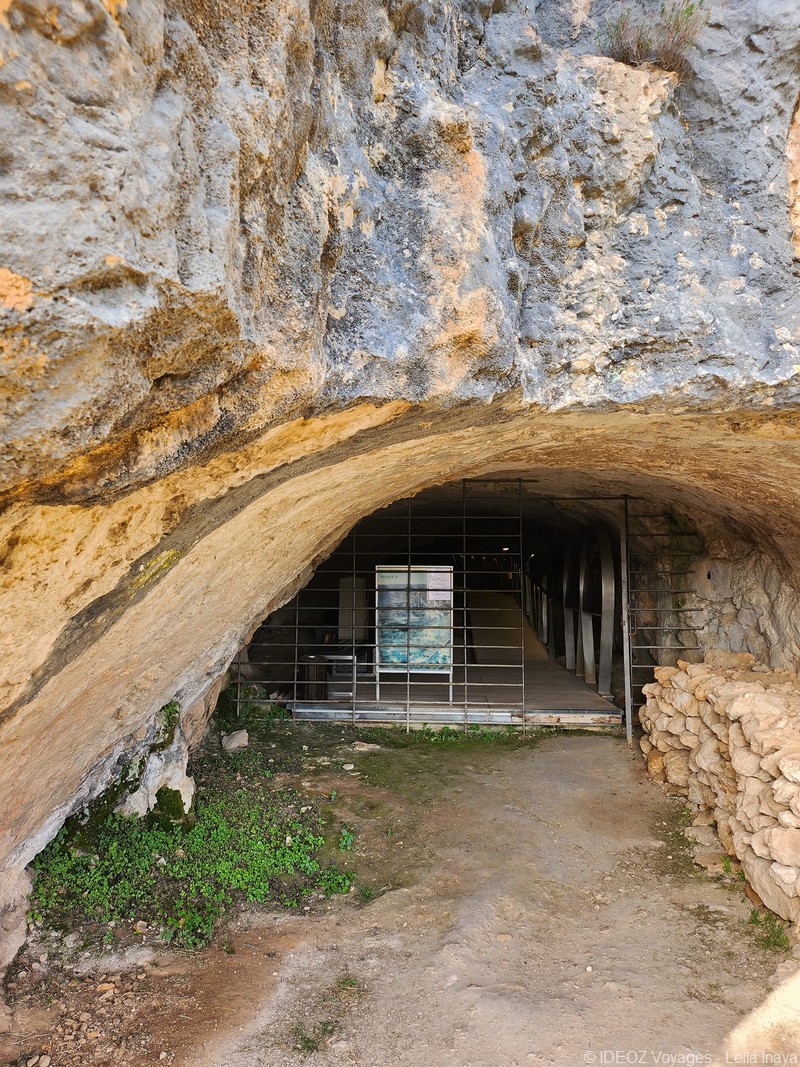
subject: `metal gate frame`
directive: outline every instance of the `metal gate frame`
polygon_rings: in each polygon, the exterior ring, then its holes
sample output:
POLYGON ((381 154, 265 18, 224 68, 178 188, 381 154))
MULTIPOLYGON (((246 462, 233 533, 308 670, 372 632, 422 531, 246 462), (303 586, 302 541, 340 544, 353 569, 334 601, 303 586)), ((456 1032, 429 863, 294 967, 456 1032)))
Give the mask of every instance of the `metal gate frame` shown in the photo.
POLYGON ((629 596, 647 596, 655 600, 647 605, 640 604, 629 609, 628 638, 631 660, 629 674, 632 693, 642 687, 641 673, 652 676, 653 663, 638 661, 642 659, 656 660, 656 665, 673 665, 679 655, 688 658, 703 651, 698 636, 703 628, 686 621, 686 617, 704 611, 703 607, 677 603, 677 597, 691 595, 692 590, 678 588, 681 579, 694 573, 688 567, 689 561, 700 557, 705 549, 701 535, 689 527, 666 529, 671 514, 669 510, 653 511, 653 506, 647 502, 649 511, 641 512, 636 510, 637 499, 626 499, 625 517, 628 560, 629 596), (647 614, 653 615, 655 622, 646 622, 640 617, 647 614), (694 644, 686 644, 681 635, 690 635, 694 644), (657 528, 636 528, 649 523, 657 528))
POLYGON ((394 721, 410 726, 429 721, 469 727, 478 723, 524 725, 526 595, 522 565, 522 482, 518 479, 467 480, 444 487, 398 501, 360 521, 293 600, 293 638, 283 642, 284 658, 271 664, 282 669, 287 683, 276 687, 274 696, 286 701, 295 714, 329 711, 340 722, 345 711, 351 722, 394 721), (356 581, 365 580, 366 614, 375 619, 378 593, 374 583, 377 569, 406 569, 408 577, 405 638, 393 646, 408 664, 428 646, 411 623, 422 609, 412 606, 412 575, 426 566, 432 571, 452 565, 456 581, 448 619, 426 629, 454 635, 449 645, 455 676, 444 671, 399 670, 400 682, 381 680, 379 691, 374 641, 358 641, 356 581), (481 606, 481 632, 495 659, 469 663, 476 644, 469 634, 475 626, 476 605, 470 599, 486 592, 515 598, 519 607, 509 625, 507 608, 488 605, 481 606), (339 594, 340 582, 350 579, 352 615, 348 641, 340 641, 341 621, 335 626, 332 606, 339 594), (307 632, 315 615, 329 620, 327 633, 310 642, 307 632), (505 486, 506 510, 494 511, 485 505, 497 502, 497 486, 505 486), (486 698, 490 690, 498 699, 486 698))
MULTIPOLYGON (((451 561, 460 560, 460 606, 454 600, 449 625, 462 636, 451 647, 461 658, 462 678, 455 684, 460 696, 446 701, 420 699, 410 672, 406 672, 403 698, 394 705, 407 729, 420 720, 419 708, 439 708, 435 722, 449 721, 467 728, 477 722, 525 723, 525 674, 524 629, 526 616, 553 658, 554 653, 553 614, 554 590, 532 584, 522 562, 523 495, 526 479, 464 479, 450 500, 459 500, 460 507, 445 514, 414 512, 447 486, 398 502, 362 520, 295 597, 290 658, 285 661, 289 685, 270 694, 270 699, 287 699, 293 709, 301 708, 313 685, 328 684, 313 680, 314 656, 299 655, 303 611, 316 606, 302 603, 319 575, 351 579, 349 646, 338 653, 321 651, 324 679, 333 676, 344 687, 349 686, 347 708, 351 721, 386 720, 385 708, 365 697, 364 683, 369 681, 370 662, 356 636, 363 630, 358 611, 370 612, 369 593, 360 608, 356 592, 356 576, 373 570, 388 534, 369 532, 369 522, 377 517, 404 522, 405 564, 413 564, 419 519, 429 528, 431 522, 461 520, 458 534, 437 533, 437 541, 453 536, 460 542, 445 554, 451 561), (494 683, 516 692, 516 699, 505 700, 502 714, 482 716, 470 710, 476 699, 468 668, 471 623, 467 594, 474 591, 468 583, 487 576, 486 558, 469 551, 482 537, 497 541, 497 531, 483 535, 477 527, 469 529, 470 522, 509 523, 503 538, 509 542, 502 556, 510 580, 501 591, 513 593, 520 600, 520 632, 512 638, 508 626, 484 627, 488 631, 496 630, 502 643, 495 646, 509 653, 509 660, 495 666, 519 670, 519 681, 494 683), (511 515, 470 510, 470 502, 480 501, 480 488, 507 486, 514 501, 511 515), (375 715, 364 713, 364 705, 374 704, 375 715), (378 538, 378 547, 363 546, 371 538, 378 538), (515 648, 520 650, 519 661, 510 662, 515 648)), ((652 663, 636 663, 636 653, 647 652, 651 660, 681 652, 700 651, 700 645, 689 646, 653 636, 700 629, 670 621, 670 617, 697 609, 675 606, 674 594, 691 592, 674 588, 673 578, 691 573, 650 566, 660 538, 698 536, 691 532, 637 529, 638 520, 665 522, 670 509, 652 514, 638 512, 637 505, 650 502, 624 496, 544 497, 549 503, 601 503, 616 507, 619 527, 620 611, 616 611, 616 580, 611 537, 601 521, 594 529, 601 565, 601 610, 599 660, 595 659, 594 625, 583 599, 587 581, 588 539, 578 551, 579 601, 577 608, 566 605, 568 567, 575 564, 566 557, 560 595, 563 617, 567 669, 597 684, 599 692, 610 691, 614 634, 620 618, 624 677, 624 715, 627 740, 631 745, 637 671, 652 671, 652 663), (631 605, 631 596, 654 591, 640 585, 644 575, 656 576, 667 584, 656 590, 662 602, 644 607, 631 605), (639 625, 639 617, 645 610, 666 617, 666 625, 639 625), (641 632, 652 634, 646 645, 636 641, 641 632)), ((242 685, 248 679, 248 665, 239 661, 237 705, 243 700, 242 685)), ((330 612, 331 596, 340 590, 327 587, 328 603, 315 605, 330 612)), ((686 558, 699 555, 700 549, 683 550, 686 558)), ((344 708, 341 699, 335 701, 339 714, 344 708)), ((399 543, 390 539, 390 549, 399 543)))

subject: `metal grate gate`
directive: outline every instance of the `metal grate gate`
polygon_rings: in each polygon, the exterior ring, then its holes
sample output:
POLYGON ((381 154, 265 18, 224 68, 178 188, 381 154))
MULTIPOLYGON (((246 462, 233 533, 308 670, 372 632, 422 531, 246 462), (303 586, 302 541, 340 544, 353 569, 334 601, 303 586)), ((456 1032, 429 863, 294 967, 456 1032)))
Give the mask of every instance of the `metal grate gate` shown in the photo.
MULTIPOLYGON (((627 732, 631 738, 633 708, 655 665, 700 656, 699 627, 692 622, 691 562, 704 551, 700 537, 668 511, 649 502, 622 498, 551 498, 551 504, 602 504, 606 516, 618 515, 619 545, 615 554, 606 518, 587 526, 581 537, 564 540, 559 566, 535 583, 523 557, 524 480, 456 482, 393 504, 361 521, 291 602, 274 612, 239 656, 237 698, 257 704, 280 701, 298 718, 405 723, 407 727, 425 722, 456 725, 578 722, 572 712, 595 724, 619 722, 619 713, 601 694, 610 692, 614 648, 622 661, 627 732), (553 691, 569 689, 564 680, 568 672, 582 681, 565 702, 549 704, 553 691), (526 692, 526 658, 530 662, 531 688, 526 692), (566 670, 552 662, 561 648, 566 670), (594 600, 585 595, 592 583, 594 600)), ((537 530, 528 525, 527 554, 537 530)))
POLYGON ((630 590, 629 624, 632 684, 635 702, 643 703, 642 686, 652 679, 653 668, 657 665, 676 665, 678 658, 690 660, 702 657, 702 648, 698 636, 702 629, 693 618, 705 609, 687 602, 692 596, 693 561, 701 556, 705 546, 701 536, 671 512, 654 510, 653 505, 640 501, 629 501, 627 507, 627 535, 630 590))
POLYGON ((262 626, 249 646, 248 663, 239 662, 239 690, 250 679, 269 689, 270 698, 286 703, 296 717, 341 720, 346 716, 354 723, 373 721, 458 723, 524 724, 526 610, 522 563, 521 482, 464 482, 396 503, 362 521, 319 569, 306 587, 262 626))

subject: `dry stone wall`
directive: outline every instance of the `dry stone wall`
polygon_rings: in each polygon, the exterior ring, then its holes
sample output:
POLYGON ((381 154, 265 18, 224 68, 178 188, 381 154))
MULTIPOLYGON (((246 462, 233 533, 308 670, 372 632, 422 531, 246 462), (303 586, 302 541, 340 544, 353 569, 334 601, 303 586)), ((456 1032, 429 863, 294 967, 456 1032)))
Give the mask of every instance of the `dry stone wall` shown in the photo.
POLYGON ((757 665, 751 654, 709 652, 702 663, 655 668, 656 681, 645 687, 648 702, 639 715, 646 734, 641 743, 650 774, 675 794, 686 796, 696 811, 697 823, 714 823, 722 847, 740 862, 748 882, 769 908, 788 921, 800 924, 800 679, 793 672, 773 671, 757 665))

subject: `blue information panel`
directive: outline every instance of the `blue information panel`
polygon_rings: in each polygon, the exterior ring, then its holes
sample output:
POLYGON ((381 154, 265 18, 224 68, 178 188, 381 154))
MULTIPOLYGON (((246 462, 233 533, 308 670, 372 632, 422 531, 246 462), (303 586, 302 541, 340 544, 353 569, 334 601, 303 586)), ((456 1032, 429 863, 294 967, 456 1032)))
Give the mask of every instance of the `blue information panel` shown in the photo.
POLYGON ((376 568, 376 594, 377 670, 382 671, 421 671, 450 672, 453 660, 453 567, 413 567, 376 568))

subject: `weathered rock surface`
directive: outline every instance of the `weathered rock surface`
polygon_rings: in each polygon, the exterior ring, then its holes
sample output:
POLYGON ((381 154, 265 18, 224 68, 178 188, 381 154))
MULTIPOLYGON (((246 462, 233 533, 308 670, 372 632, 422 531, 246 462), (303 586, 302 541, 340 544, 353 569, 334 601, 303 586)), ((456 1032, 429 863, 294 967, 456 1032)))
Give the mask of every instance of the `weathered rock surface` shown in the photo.
POLYGON ((687 85, 655 67, 629 68, 593 54, 604 3, 593 4, 574 33, 571 4, 466 0, 446 5, 418 0, 210 5, 203 0, 7 1, 0 3, 0 76, 5 135, 0 155, 0 352, 2 359, 2 719, 0 726, 0 866, 7 865, 0 899, 14 898, 17 873, 75 810, 151 743, 157 709, 178 698, 187 737, 196 737, 223 672, 257 622, 286 600, 361 515, 444 479, 519 470, 539 478, 543 496, 568 489, 631 493, 681 505, 712 525, 729 586, 731 648, 786 667, 800 655, 791 565, 798 558, 798 309, 793 237, 797 221, 797 22, 794 0, 755 4, 732 0, 708 28, 687 85))
POLYGON ((228 752, 234 752, 243 750, 247 748, 249 743, 249 738, 247 730, 241 729, 228 734, 223 734, 221 738, 221 743, 224 750, 228 752))
POLYGON ((165 789, 179 794, 184 812, 188 812, 191 806, 195 790, 194 780, 186 774, 188 751, 186 738, 181 727, 177 724, 172 738, 169 743, 155 749, 148 754, 141 779, 136 790, 127 794, 117 806, 116 810, 125 815, 143 816, 156 807, 159 790, 165 789))

